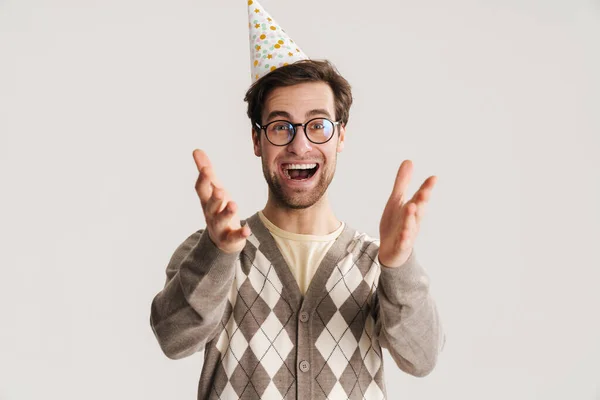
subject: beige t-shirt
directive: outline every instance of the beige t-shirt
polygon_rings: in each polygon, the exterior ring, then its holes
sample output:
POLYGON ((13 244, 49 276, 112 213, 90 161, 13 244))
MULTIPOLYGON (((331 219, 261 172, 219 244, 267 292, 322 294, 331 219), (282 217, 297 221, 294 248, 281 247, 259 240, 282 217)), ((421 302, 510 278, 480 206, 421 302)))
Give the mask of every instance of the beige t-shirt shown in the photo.
POLYGON ((278 247, 289 267, 297 282, 301 292, 304 295, 319 265, 329 249, 344 229, 344 222, 332 233, 325 235, 316 235, 298 234, 283 230, 279 228, 267 219, 261 211, 258 212, 259 216, 261 220, 273 236, 278 247))

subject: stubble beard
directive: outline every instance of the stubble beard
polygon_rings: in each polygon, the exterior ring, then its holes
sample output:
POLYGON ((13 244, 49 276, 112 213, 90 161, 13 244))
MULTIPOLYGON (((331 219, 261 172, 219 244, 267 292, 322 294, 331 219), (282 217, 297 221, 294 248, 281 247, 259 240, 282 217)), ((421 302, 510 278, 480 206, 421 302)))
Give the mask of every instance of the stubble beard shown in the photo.
POLYGON ((286 193, 283 188, 279 178, 278 171, 270 172, 266 163, 262 160, 263 173, 270 190, 270 194, 280 207, 297 210, 309 208, 318 202, 323 196, 327 190, 333 178, 335 172, 337 161, 337 152, 332 165, 328 167, 324 164, 319 165, 319 180, 314 188, 309 191, 296 192, 292 194, 286 193))

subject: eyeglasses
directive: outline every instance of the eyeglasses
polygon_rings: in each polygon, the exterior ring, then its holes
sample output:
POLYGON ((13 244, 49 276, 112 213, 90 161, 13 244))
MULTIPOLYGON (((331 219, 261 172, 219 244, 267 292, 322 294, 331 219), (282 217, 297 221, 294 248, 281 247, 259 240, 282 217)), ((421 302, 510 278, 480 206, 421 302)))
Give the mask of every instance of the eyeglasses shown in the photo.
POLYGON ((334 122, 326 118, 314 118, 303 124, 299 123, 295 124, 285 120, 279 120, 273 121, 263 126, 255 122, 256 127, 260 130, 264 130, 267 140, 272 144, 276 146, 285 146, 292 142, 297 132, 297 127, 302 127, 309 141, 316 144, 322 144, 328 142, 333 136, 335 132, 335 127, 341 123, 341 121, 334 122))

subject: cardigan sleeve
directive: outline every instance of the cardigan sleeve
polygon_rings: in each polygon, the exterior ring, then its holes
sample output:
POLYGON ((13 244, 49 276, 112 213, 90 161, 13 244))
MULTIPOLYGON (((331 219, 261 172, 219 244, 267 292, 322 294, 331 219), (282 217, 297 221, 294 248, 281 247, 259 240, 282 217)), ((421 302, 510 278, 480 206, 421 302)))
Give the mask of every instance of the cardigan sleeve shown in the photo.
POLYGON ((150 324, 161 348, 167 357, 174 359, 186 357, 204 349, 205 345, 215 337, 227 306, 229 294, 235 277, 235 262, 240 253, 225 253, 215 246, 206 230, 199 230, 187 238, 176 250, 166 268, 166 282, 164 287, 154 298, 151 304, 150 324))
POLYGON ((380 345, 389 350, 398 367, 411 375, 420 377, 428 375, 436 365, 438 356, 445 344, 445 337, 436 306, 429 289, 429 278, 422 266, 418 263, 414 249, 409 258, 402 266, 395 268, 387 267, 381 264, 381 271, 376 292, 375 311, 376 318, 375 325, 380 345))

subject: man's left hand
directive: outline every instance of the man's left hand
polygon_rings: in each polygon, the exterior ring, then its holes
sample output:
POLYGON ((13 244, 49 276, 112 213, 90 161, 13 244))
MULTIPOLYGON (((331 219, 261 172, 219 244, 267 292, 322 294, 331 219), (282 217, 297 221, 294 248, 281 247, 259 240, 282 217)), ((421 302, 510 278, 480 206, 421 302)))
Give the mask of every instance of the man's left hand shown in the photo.
POLYGON ((425 206, 429 199, 432 190, 437 180, 437 176, 431 176, 425 180, 419 189, 409 201, 405 201, 405 193, 411 177, 413 166, 412 161, 404 160, 399 168, 392 193, 385 207, 380 224, 380 236, 379 263, 387 267, 400 267, 407 261, 411 254, 424 212, 425 206))

